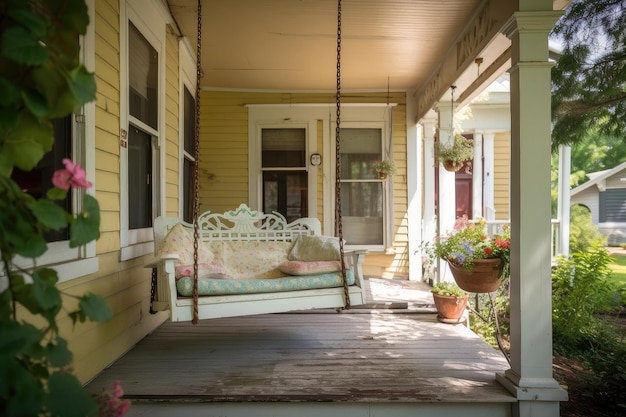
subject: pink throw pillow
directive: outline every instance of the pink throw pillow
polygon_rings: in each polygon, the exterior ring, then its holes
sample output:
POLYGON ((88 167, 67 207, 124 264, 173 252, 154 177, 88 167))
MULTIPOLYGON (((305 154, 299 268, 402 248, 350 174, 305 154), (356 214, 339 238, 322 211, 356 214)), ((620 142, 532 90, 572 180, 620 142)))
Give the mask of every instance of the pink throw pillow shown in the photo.
POLYGON ((284 273, 297 276, 313 275, 336 272, 341 270, 341 261, 289 261, 283 263, 278 266, 279 270, 284 273))

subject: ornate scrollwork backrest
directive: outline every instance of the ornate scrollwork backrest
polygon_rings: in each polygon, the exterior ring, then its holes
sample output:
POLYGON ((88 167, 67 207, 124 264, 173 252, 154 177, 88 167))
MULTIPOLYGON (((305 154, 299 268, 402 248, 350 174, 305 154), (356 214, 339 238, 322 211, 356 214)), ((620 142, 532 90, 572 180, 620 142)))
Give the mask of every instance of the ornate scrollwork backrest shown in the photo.
POLYGON ((214 213, 206 212, 200 215, 198 220, 200 239, 207 241, 241 240, 256 241, 293 241, 299 235, 304 234, 311 235, 320 233, 319 219, 311 218, 304 218, 288 223, 284 216, 276 212, 269 214, 250 209, 246 204, 241 204, 237 209, 221 213, 214 213))

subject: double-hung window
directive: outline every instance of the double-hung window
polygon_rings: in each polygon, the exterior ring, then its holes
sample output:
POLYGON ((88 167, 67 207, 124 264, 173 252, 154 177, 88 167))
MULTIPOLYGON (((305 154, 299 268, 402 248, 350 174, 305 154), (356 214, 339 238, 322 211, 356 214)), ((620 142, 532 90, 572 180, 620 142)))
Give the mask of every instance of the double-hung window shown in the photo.
MULTIPOLYGON (((74 113, 52 121, 54 138, 53 149, 43 157, 35 168, 27 172, 15 168, 11 178, 26 192, 36 198, 45 197, 48 190, 53 186, 51 180, 54 171, 64 168, 63 159, 68 158, 79 164, 86 172, 88 180, 94 184, 89 190, 72 188, 64 200, 54 202, 67 212, 75 214, 82 210, 82 201, 85 193, 94 193, 95 184, 95 147, 94 142, 95 131, 94 124, 95 102, 89 102, 76 109, 74 113)), ((36 266, 49 266, 57 271, 60 283, 98 271, 98 261, 95 241, 80 247, 70 248, 69 243, 69 228, 59 230, 54 230, 43 233, 47 244, 47 251, 35 260, 17 256, 13 261, 18 267, 27 269, 36 266)), ((89 71, 93 71, 94 61, 94 25, 90 23, 85 35, 80 37, 81 49, 80 53, 81 61, 89 71)), ((94 11, 94 0, 87 0, 90 18, 93 23, 94 11)), ((3 282, 0 276, 0 287, 3 282)))
POLYGON ((195 182, 194 173, 196 161, 195 124, 196 117, 195 106, 195 98, 185 86, 183 96, 183 158, 182 203, 182 216, 184 220, 191 223, 193 220, 193 211, 195 182))
POLYGON ((268 213, 277 212, 282 214, 290 222, 308 215, 308 174, 306 164, 306 129, 298 127, 292 128, 263 128, 261 136, 262 184, 262 194, 263 212, 268 213))
POLYGON ((130 230, 151 227, 155 211, 155 180, 158 176, 154 169, 155 151, 158 138, 158 110, 159 106, 158 87, 158 53, 133 24, 129 22, 129 84, 128 88, 129 106, 128 153, 128 205, 129 221, 128 226, 130 230))
POLYGON ((152 227, 154 218, 160 214, 160 191, 161 177, 160 166, 163 129, 161 112, 163 104, 162 89, 162 35, 159 24, 150 25, 146 24, 150 16, 139 15, 139 11, 129 7, 126 31, 126 42, 127 81, 124 107, 126 119, 123 123, 122 142, 121 201, 122 205, 121 218, 121 230, 122 261, 152 252, 152 227))
POLYGON ((341 200, 343 236, 346 241, 347 245, 360 246, 384 246, 385 214, 387 206, 384 182, 376 176, 372 168, 374 164, 382 159, 383 151, 383 137, 381 128, 342 128, 340 133, 341 139, 341 200))

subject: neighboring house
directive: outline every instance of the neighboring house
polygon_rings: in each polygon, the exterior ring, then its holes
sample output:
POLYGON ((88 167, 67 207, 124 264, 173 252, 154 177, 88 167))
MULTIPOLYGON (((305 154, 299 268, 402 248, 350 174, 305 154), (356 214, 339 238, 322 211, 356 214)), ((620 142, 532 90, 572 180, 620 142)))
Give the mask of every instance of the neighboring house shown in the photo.
POLYGON ((626 243, 626 161, 614 168, 587 174, 588 181, 572 189, 570 195, 570 204, 575 205, 582 205, 590 211, 592 224, 597 226, 601 234, 607 237, 609 246, 616 246, 626 243))
MULTIPOLYGON (((85 167, 101 209, 101 236, 97 242, 72 251, 64 237, 56 237, 39 265, 52 265, 59 271, 61 291, 69 296, 94 292, 106 298, 114 314, 111 322, 76 324, 62 312, 57 322, 74 355, 73 370, 82 382, 90 380, 168 318, 164 313, 149 315, 151 273, 142 265, 154 252, 152 222, 158 214, 191 219, 193 166, 198 163, 200 211, 223 212, 244 203, 261 210, 276 210, 291 218, 313 215, 321 220, 325 234, 333 234, 335 167, 334 2, 280 2, 263 17, 254 8, 273 7, 262 2, 205 2, 209 16, 226 11, 224 20, 208 22, 202 66, 199 161, 195 160, 193 135, 196 90, 195 39, 195 2, 188 0, 87 0, 92 23, 82 40, 84 64, 96 74, 97 100, 82 107, 59 133, 65 140, 70 154, 85 167), (250 37, 232 48, 249 27, 261 28, 266 44, 257 46, 250 37), (301 7, 322 26, 293 25, 301 7), (301 41, 315 44, 294 63, 281 60, 302 51, 301 41), (288 32, 278 24, 290 23, 288 32), (273 61, 261 61, 267 54, 273 61)), ((341 117, 341 165, 352 169, 341 174, 343 223, 348 247, 367 249, 364 274, 394 278, 421 279, 420 241, 432 207, 423 203, 434 196, 434 166, 425 163, 437 125, 443 125, 446 90, 455 82, 464 106, 511 66, 510 137, 514 147, 509 173, 511 204, 498 206, 497 187, 481 189, 483 197, 474 197, 472 205, 492 191, 496 219, 508 212, 514 226, 520 228, 515 247, 520 252, 536 251, 531 262, 522 262, 512 272, 512 368, 497 379, 518 398, 516 415, 531 415, 529 410, 544 410, 543 415, 556 416, 563 393, 551 374, 550 274, 549 232, 542 225, 550 220, 550 195, 537 194, 537 189, 550 189, 550 92, 547 35, 567 1, 533 0, 506 1, 456 0, 442 9, 440 1, 408 2, 346 2, 345 16, 344 65, 341 117), (398 170, 388 181, 379 180, 365 167, 386 156, 393 159, 398 170), (473 62, 478 55, 485 57, 484 72, 477 78, 473 62), (348 16, 365 19, 360 26, 350 22, 348 16)), ((504 142, 507 129, 480 123, 482 111, 476 102, 474 125, 466 128, 477 138, 482 135, 487 160, 490 140, 494 143, 493 168, 497 173, 497 143, 504 142)), ((439 201, 444 202, 455 189, 455 176, 439 172, 439 201)), ((454 220, 455 203, 441 207, 440 220, 454 220)), ((484 166, 481 177, 492 169, 484 166)))

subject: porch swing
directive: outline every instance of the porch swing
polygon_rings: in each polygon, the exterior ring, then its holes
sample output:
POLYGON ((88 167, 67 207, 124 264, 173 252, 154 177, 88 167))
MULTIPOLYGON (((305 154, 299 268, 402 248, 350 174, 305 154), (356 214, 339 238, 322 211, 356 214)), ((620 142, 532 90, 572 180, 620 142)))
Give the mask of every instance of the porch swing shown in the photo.
MULTIPOLYGON (((150 312, 169 311, 171 321, 191 321, 195 324, 199 319, 204 319, 284 312, 298 310, 333 308, 338 310, 366 303, 361 267, 365 251, 344 251, 341 209, 340 113, 341 109, 341 0, 337 4, 337 50, 335 214, 336 238, 322 236, 318 218, 302 218, 289 223, 280 213, 267 214, 253 210, 244 204, 223 214, 206 212, 199 215, 199 141, 202 11, 202 1, 198 0, 198 6, 195 150, 193 208, 193 225, 176 218, 158 217, 154 220, 155 257, 144 265, 152 270, 150 312), (276 258, 289 259, 277 266, 281 272, 270 271, 269 277, 234 277, 224 271, 225 259, 254 259, 259 264, 271 263, 276 258), (265 248, 271 248, 272 253, 264 260, 265 248), (219 256, 219 269, 213 260, 219 256), (224 252, 220 255, 213 254, 217 250, 224 252), (167 242, 175 232, 181 232, 167 242), (328 253, 336 254, 335 258, 329 257, 328 253)), ((253 270, 260 265, 246 268, 253 270)))

